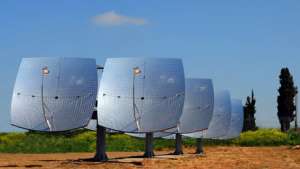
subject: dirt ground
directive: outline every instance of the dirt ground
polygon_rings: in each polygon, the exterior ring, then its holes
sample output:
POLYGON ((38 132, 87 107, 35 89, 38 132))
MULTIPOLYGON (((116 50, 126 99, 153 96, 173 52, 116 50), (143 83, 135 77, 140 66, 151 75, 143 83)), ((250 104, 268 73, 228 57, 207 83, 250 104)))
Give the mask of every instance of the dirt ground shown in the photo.
POLYGON ((238 169, 300 169, 300 149, 292 149, 288 147, 211 147, 206 147, 204 156, 193 155, 194 149, 184 149, 185 155, 180 156, 166 155, 173 151, 166 151, 154 152, 157 156, 153 159, 133 158, 132 156, 142 155, 142 152, 112 152, 108 153, 110 160, 107 162, 87 162, 81 159, 86 159, 92 157, 94 153, 82 153, 38 154, 0 154, 0 168, 10 169, 11 168, 59 168, 63 169, 70 168, 90 169, 97 168, 104 168, 108 169, 121 168, 129 169, 130 168, 164 168, 171 169, 175 168, 182 169, 196 168, 205 169, 225 169, 229 168, 238 169))

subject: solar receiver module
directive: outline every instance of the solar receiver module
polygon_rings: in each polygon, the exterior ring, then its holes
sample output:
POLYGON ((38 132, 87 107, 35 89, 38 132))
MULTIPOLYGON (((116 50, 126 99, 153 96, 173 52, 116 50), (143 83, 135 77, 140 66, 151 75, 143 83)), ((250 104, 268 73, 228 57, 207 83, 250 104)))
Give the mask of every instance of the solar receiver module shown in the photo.
POLYGON ((231 102, 231 119, 229 129, 226 135, 220 139, 229 139, 239 137, 240 134, 242 130, 243 126, 244 119, 244 115, 242 101, 238 99, 232 99, 231 102))
POLYGON ((231 116, 231 100, 230 95, 228 91, 222 91, 216 93, 214 99, 214 109, 211 121, 210 122, 207 130, 199 132, 196 132, 188 134, 183 134, 186 136, 196 138, 211 138, 213 139, 225 136, 227 133, 230 124, 231 116))
POLYGON ((106 60, 99 90, 98 95, 99 104, 98 109, 98 121, 99 125, 115 130, 132 133, 143 133, 160 131, 176 127, 182 112, 184 101, 184 94, 185 86, 183 66, 181 59, 143 58, 110 58, 106 60))
POLYGON ((71 58, 54 58, 24 58, 21 63, 19 69, 14 88, 11 107, 11 123, 15 126, 30 130, 55 132, 60 131, 65 131, 83 127, 88 123, 91 117, 96 99, 97 89, 97 76, 95 59, 71 58))

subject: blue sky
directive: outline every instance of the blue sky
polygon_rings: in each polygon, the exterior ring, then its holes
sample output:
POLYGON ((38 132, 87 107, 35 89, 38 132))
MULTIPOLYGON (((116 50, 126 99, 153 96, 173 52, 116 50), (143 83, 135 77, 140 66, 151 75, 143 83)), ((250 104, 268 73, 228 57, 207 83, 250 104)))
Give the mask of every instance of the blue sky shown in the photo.
POLYGON ((276 100, 278 84, 278 74, 281 67, 289 67, 294 76, 296 85, 300 85, 300 1, 294 0, 282 1, 262 0, 234 1, 204 1, 192 0, 188 1, 164 0, 141 1, 137 0, 113 0, 109 1, 93 0, 88 1, 76 0, 50 0, 46 1, 30 0, 24 1, 0 0, 0 56, 1 60, 0 71, 0 131, 9 131, 17 129, 9 126, 10 101, 18 66, 22 57, 85 57, 96 58, 99 64, 103 64, 107 57, 169 57, 182 58, 184 63, 186 77, 200 77, 213 79, 216 90, 225 88, 231 91, 232 97, 244 99, 254 89, 257 100, 257 124, 262 127, 274 127, 279 126, 276 113, 276 100))

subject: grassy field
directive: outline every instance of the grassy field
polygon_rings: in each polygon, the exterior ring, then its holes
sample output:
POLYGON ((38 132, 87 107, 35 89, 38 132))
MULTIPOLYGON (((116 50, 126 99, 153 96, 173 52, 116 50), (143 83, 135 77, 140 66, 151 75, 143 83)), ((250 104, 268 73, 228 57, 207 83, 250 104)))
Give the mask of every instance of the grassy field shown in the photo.
MULTIPOLYGON (((47 153, 80 152, 91 152, 95 151, 96 144, 95 143, 96 133, 91 131, 80 131, 70 134, 50 134, 29 132, 23 133, 0 133, 0 152, 11 153, 47 153)), ((292 131, 287 133, 283 133, 276 129, 261 129, 259 130, 242 133, 239 138, 228 140, 205 140, 205 146, 223 145, 234 146, 268 146, 291 145, 300 145, 300 134, 292 131)), ((134 138, 123 134, 114 134, 112 135, 107 135, 107 151, 143 151, 144 147, 144 143, 143 139, 134 138)), ((174 148, 174 140, 155 139, 155 150, 161 150, 167 148, 174 148)), ((183 142, 184 146, 189 147, 193 147, 195 144, 195 139, 186 138, 183 142)))

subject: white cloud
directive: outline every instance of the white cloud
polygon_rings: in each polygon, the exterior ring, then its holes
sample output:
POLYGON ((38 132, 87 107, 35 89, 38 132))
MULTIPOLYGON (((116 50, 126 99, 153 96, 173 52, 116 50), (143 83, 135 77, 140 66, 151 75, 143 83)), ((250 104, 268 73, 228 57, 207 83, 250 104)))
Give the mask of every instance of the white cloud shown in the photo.
POLYGON ((126 16, 118 14, 117 13, 113 11, 109 11, 102 14, 97 15, 92 18, 92 22, 97 25, 106 26, 112 26, 129 25, 144 25, 148 23, 146 20, 142 18, 138 18, 126 16))

